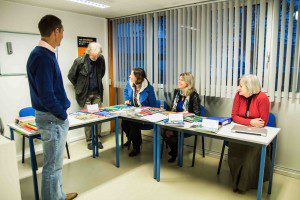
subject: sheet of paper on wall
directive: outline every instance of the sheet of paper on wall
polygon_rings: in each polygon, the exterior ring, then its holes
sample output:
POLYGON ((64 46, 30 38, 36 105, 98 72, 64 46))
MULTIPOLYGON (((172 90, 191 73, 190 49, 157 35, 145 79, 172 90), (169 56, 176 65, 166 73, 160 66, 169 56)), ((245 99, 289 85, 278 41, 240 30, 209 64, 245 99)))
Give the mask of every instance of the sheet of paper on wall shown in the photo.
POLYGON ((89 113, 99 112, 97 111, 99 111, 99 107, 98 104, 93 104, 91 105, 87 105, 87 109, 89 113))
POLYGON ((168 119, 168 116, 164 115, 160 113, 156 113, 156 114, 145 116, 140 118, 143 119, 144 119, 151 122, 158 122, 163 120, 168 119))

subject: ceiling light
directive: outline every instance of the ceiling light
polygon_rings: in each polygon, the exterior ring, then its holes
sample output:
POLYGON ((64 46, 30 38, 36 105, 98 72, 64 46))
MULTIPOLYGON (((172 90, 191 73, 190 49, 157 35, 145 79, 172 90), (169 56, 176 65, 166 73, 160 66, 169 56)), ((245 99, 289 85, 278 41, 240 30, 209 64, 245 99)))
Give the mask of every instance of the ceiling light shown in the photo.
POLYGON ((86 5, 95 7, 100 8, 106 8, 110 7, 110 6, 103 4, 87 0, 67 0, 70 1, 82 4, 85 4, 86 5))

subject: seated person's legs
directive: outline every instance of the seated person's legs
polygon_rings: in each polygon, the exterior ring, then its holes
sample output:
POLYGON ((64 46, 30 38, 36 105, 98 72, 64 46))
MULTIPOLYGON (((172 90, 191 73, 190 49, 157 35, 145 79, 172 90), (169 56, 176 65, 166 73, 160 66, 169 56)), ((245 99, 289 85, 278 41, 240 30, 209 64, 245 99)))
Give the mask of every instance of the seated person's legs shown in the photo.
POLYGON ((142 124, 133 122, 131 123, 130 124, 130 129, 129 136, 133 144, 133 149, 130 153, 129 156, 132 157, 138 155, 140 152, 140 148, 142 141, 141 132, 141 128, 142 124))
POLYGON ((122 127, 122 131, 126 133, 125 134, 127 138, 127 142, 123 144, 125 145, 123 146, 128 146, 130 144, 130 140, 129 135, 131 125, 130 125, 132 122, 126 120, 122 120, 121 127, 122 127))
POLYGON ((167 130, 163 130, 162 135, 162 136, 165 140, 167 144, 170 148, 170 150, 169 155, 172 157, 167 161, 171 163, 174 162, 175 162, 177 156, 178 148, 178 133, 175 131, 167 130))

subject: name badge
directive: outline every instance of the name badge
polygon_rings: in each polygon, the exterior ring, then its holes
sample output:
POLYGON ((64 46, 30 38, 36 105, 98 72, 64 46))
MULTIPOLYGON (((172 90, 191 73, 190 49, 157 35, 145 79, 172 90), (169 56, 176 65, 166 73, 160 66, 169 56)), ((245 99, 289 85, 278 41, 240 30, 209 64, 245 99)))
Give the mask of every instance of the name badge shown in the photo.
POLYGON ((88 112, 92 113, 97 112, 99 111, 99 107, 98 104, 93 104, 91 105, 87 105, 87 108, 88 112))

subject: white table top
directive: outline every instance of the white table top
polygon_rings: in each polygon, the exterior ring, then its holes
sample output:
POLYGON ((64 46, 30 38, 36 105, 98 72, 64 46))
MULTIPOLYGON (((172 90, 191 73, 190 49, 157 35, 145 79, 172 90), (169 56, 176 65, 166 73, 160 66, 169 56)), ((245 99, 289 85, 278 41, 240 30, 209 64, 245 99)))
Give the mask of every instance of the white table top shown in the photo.
MULTIPOLYGON (((70 128, 74 127, 79 126, 90 123, 97 122, 105 121, 106 120, 115 118, 117 116, 112 116, 101 118, 95 118, 87 120, 84 120, 76 119, 75 116, 70 115, 68 116, 69 124, 69 128, 70 128)), ((19 131, 20 133, 29 136, 38 135, 38 133, 36 132, 31 132, 24 129, 15 124, 8 124, 9 127, 14 129, 15 130, 19 131)))
MULTIPOLYGON (((184 130, 187 130, 195 132, 204 133, 208 135, 215 136, 219 136, 225 139, 227 138, 230 139, 242 141, 256 144, 265 145, 269 145, 280 131, 280 128, 266 127, 265 127, 268 131, 267 136, 260 136, 247 134, 237 133, 231 132, 231 128, 237 124, 232 122, 231 124, 222 127, 215 133, 208 131, 200 129, 194 128, 176 127, 177 130, 184 132, 184 130)), ((95 118, 87 120, 83 120, 77 119, 74 116, 70 115, 68 117, 70 128, 87 124, 91 123, 104 121, 118 117, 118 115, 106 117, 104 118, 95 118)), ((34 132, 30 132, 20 127, 15 124, 9 124, 8 126, 20 132, 20 133, 29 136, 36 135, 39 133, 34 132)), ((131 118, 134 120, 144 121, 147 122, 147 121, 140 118, 137 118, 133 116, 128 116, 125 114, 119 114, 120 117, 131 118)), ((173 126, 170 126, 162 124, 162 122, 158 122, 157 124, 166 126, 171 128, 173 126)))
POLYGON ((209 131, 204 129, 196 128, 175 127, 171 125, 165 125, 164 123, 160 122, 159 121, 158 125, 163 125, 166 129, 166 127, 170 127, 171 129, 175 129, 179 131, 184 132, 185 130, 192 131, 196 133, 203 133, 207 135, 209 138, 209 136, 214 137, 221 137, 226 140, 226 138, 240 141, 244 141, 244 142, 257 144, 262 145, 268 145, 272 142, 276 135, 280 132, 280 128, 269 127, 265 127, 268 131, 267 136, 260 136, 247 134, 237 133, 231 132, 231 128, 235 125, 238 125, 235 123, 231 123, 222 127, 216 132, 209 131))
POLYGON ((257 144, 265 145, 269 145, 280 131, 282 129, 278 128, 270 127, 265 127, 267 130, 267 136, 260 136, 248 134, 238 133, 231 132, 231 128, 235 125, 237 125, 236 123, 232 123, 230 124, 222 127, 217 133, 217 135, 224 137, 241 141, 249 142, 257 144))

